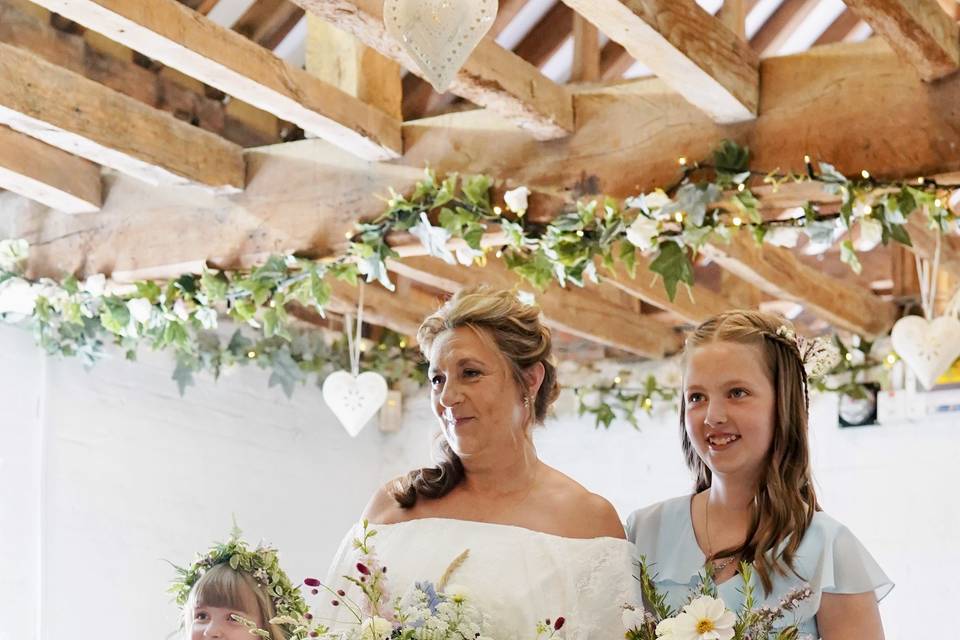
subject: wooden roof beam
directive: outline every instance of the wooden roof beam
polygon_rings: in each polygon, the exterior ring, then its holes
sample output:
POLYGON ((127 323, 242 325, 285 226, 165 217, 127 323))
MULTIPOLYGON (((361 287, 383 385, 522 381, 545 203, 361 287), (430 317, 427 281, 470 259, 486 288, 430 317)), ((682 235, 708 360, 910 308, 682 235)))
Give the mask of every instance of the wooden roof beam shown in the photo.
POLYGON ((0 189, 6 189, 64 213, 90 213, 99 210, 102 201, 100 166, 25 135, 16 132, 4 126, 0 126, 0 189))
POLYGON ((785 41, 818 5, 820 0, 784 0, 754 35, 750 40, 751 47, 762 57, 776 55, 785 41))
MULTIPOLYGON (((566 88, 548 79, 533 66, 501 47, 489 35, 482 40, 453 81, 450 92, 497 113, 540 140, 554 139, 567 136, 575 128, 571 95, 566 88)), ((297 4, 344 30, 352 33, 365 43, 398 62, 412 72, 419 73, 418 67, 406 53, 398 42, 389 36, 383 23, 382 4, 379 0, 294 0, 297 4)))
POLYGON ((870 25, 874 32, 883 37, 900 58, 912 65, 924 80, 933 81, 955 72, 960 66, 960 27, 953 16, 947 14, 936 0, 846 0, 847 6, 870 25))
POLYGON ((557 1, 527 34, 514 49, 514 53, 539 69, 544 66, 572 35, 574 21, 574 12, 568 5, 557 1))
POLYGON ((241 148, 213 134, 193 126, 72 72, 49 63, 28 52, 0 43, 0 123, 71 153, 153 184, 192 184, 214 192, 237 192, 245 185, 245 167, 241 148))
POLYGON ((756 117, 759 101, 759 69, 757 57, 743 41, 717 18, 706 12, 693 0, 562 0, 630 52, 632 57, 646 65, 665 83, 717 122, 730 123, 750 120, 756 117))
POLYGON ((703 253, 729 271, 776 298, 794 301, 805 306, 837 327, 867 336, 877 336, 887 333, 894 320, 894 308, 892 303, 884 302, 862 287, 847 281, 830 277, 803 263, 790 250, 768 245, 758 246, 748 234, 734 234, 730 244, 709 244, 704 247, 703 253))
POLYGON ((852 11, 846 7, 843 12, 827 27, 814 43, 814 46, 836 43, 844 41, 857 27, 861 22, 860 18, 852 11))
POLYGON ((273 50, 289 33, 304 15, 303 9, 286 0, 256 0, 230 28, 269 50, 273 50))
POLYGON ((365 159, 390 159, 401 155, 402 146, 399 121, 292 66, 239 34, 220 26, 172 0, 35 0, 41 5, 105 35, 137 51, 290 122, 365 159))
POLYGON ((491 260, 484 266, 470 266, 450 265, 437 258, 430 256, 389 261, 388 266, 394 272, 412 280, 452 293, 462 288, 482 284, 508 289, 517 287, 534 293, 543 313, 545 324, 553 329, 646 357, 657 358, 680 351, 682 338, 668 325, 641 315, 617 303, 618 293, 610 284, 588 285, 582 289, 572 285, 565 288, 554 285, 540 292, 507 269, 501 262, 491 260))

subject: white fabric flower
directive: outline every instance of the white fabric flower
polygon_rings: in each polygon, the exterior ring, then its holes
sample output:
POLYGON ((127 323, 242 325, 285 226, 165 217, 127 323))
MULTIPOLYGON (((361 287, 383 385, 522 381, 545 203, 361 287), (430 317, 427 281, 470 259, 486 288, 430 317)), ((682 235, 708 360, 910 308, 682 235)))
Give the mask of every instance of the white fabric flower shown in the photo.
POLYGON ((135 298, 127 302, 126 305, 131 315, 135 321, 144 324, 150 320, 153 310, 153 306, 147 298, 135 298))
POLYGON ((768 227, 767 233, 763 238, 765 242, 775 246, 790 248, 796 247, 799 239, 800 233, 796 227, 788 226, 777 226, 768 227))
POLYGON ((622 622, 625 631, 639 630, 642 626, 644 622, 644 613, 642 609, 625 608, 622 615, 622 622))
POLYGON ((951 194, 948 199, 948 207, 955 212, 960 212, 960 189, 955 189, 951 194))
POLYGON ((95 297, 103 296, 106 285, 106 276, 103 274, 94 274, 96 275, 89 276, 83 283, 80 288, 84 291, 95 297))
POLYGON ((182 298, 178 298, 174 303, 173 312, 181 321, 186 322, 190 316, 190 312, 186 304, 182 298))
POLYGON ((0 314, 11 313, 27 316, 32 315, 39 292, 31 283, 23 279, 14 277, 6 280, 0 284, 0 314))
POLYGON ((628 208, 637 208, 649 214, 653 210, 662 208, 671 202, 670 197, 661 189, 657 189, 650 193, 628 198, 626 199, 625 204, 628 208))
POLYGON ((883 235, 883 227, 880 221, 873 218, 864 217, 859 220, 859 236, 854 244, 856 250, 864 252, 872 250, 881 243, 883 235))
POLYGON ((735 615, 725 607, 723 600, 702 595, 683 608, 683 612, 676 616, 676 622, 669 637, 675 640, 731 640, 734 635, 733 627, 736 621, 735 615))
POLYGON ((20 272, 22 265, 26 262, 29 252, 29 245, 26 240, 18 239, 5 239, 0 241, 0 271, 20 272))
POLYGON ((218 324, 218 314, 216 309, 208 307, 202 307, 197 310, 195 315, 203 328, 209 330, 213 330, 217 328, 218 324))
POLYGON ((476 262, 478 258, 481 258, 485 255, 483 251, 474 249, 466 245, 458 247, 455 251, 455 255, 458 263, 464 266, 471 266, 476 262))
POLYGON ((524 213, 528 207, 528 198, 531 192, 526 186, 522 186, 508 191, 504 194, 504 199, 508 209, 518 214, 524 213))
POLYGON ((659 235, 658 222, 644 215, 639 215, 627 230, 627 239, 643 253, 652 249, 654 245, 654 239, 659 235))
POLYGON ((360 628, 360 634, 361 640, 387 640, 391 636, 393 629, 393 625, 385 619, 380 617, 375 616, 364 620, 360 628))

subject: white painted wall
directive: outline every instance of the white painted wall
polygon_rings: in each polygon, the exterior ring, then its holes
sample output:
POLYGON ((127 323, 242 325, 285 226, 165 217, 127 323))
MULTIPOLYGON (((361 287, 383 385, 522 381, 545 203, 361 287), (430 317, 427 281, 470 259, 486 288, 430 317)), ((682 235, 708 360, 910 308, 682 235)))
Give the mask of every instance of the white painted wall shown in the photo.
MULTIPOLYGON (((76 361, 44 360, 23 332, 0 327, 0 385, 5 400, 0 435, 0 640, 101 639, 105 637, 164 638, 176 628, 176 613, 164 592, 172 573, 165 559, 184 563, 212 541, 227 536, 234 514, 250 540, 265 538, 281 549, 284 563, 294 579, 323 573, 341 537, 379 483, 427 460, 433 421, 424 398, 409 400, 403 431, 384 435, 371 426, 351 441, 324 406, 317 388, 300 388, 292 400, 266 387, 266 375, 257 369, 242 370, 217 382, 203 381, 179 399, 167 356, 146 354, 138 364, 118 359, 102 363, 88 374, 76 361)), ((844 430, 836 428, 832 399, 824 396, 815 403, 812 436, 816 477, 824 507, 859 536, 898 585, 881 607, 890 640, 943 637, 939 613, 950 608, 960 594, 948 568, 960 568, 960 519, 950 481, 960 452, 960 426, 948 420, 844 430)), ((669 415, 644 423, 638 433, 623 423, 597 432, 589 421, 567 414, 536 434, 541 457, 611 500, 624 517, 633 508, 688 491, 689 483, 679 452, 675 417, 669 415)))

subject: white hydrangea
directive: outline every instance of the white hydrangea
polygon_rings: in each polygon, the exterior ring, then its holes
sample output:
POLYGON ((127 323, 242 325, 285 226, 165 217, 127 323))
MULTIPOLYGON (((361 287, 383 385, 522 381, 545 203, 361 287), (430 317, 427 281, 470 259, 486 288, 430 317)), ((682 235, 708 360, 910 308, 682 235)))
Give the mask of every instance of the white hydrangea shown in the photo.
POLYGON ((505 202, 509 210, 515 213, 522 215, 528 208, 528 198, 531 192, 526 186, 523 186, 507 191, 504 195, 505 202))

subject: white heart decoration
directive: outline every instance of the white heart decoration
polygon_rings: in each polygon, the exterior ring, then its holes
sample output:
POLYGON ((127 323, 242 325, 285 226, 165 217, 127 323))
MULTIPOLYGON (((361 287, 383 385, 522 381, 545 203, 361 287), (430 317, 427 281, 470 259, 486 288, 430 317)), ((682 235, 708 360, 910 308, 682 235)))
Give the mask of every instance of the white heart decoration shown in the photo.
POLYGON ((322 389, 323 398, 331 410, 351 437, 356 437, 359 433, 384 404, 387 398, 388 386, 383 376, 375 372, 365 372, 356 377, 343 370, 331 373, 325 380, 322 389))
POLYGON ((930 322, 919 316, 908 316, 897 321, 892 329, 891 340, 893 348, 916 375, 925 388, 929 390, 934 384, 937 378, 949 369, 952 364, 960 355, 960 320, 952 316, 941 316, 930 322))
POLYGON ((384 22, 388 33, 399 42, 417 65, 424 76, 439 93, 444 93, 450 85, 457 71, 461 68, 477 45, 493 24, 497 13, 498 4, 497 0, 386 0, 383 7, 384 22))

